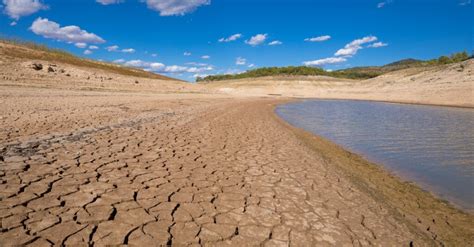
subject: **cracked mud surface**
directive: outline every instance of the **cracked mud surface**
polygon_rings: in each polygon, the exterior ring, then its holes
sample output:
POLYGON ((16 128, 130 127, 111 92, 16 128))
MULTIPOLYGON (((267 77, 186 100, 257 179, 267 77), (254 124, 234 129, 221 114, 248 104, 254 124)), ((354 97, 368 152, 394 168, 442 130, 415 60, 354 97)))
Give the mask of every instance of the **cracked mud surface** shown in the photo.
POLYGON ((5 107, 1 110, 0 169, 0 215, 1 223, 0 246, 19 245, 45 246, 52 245, 135 245, 139 246, 180 245, 243 246, 387 245, 408 246, 412 242, 418 245, 431 245, 430 239, 412 228, 408 223, 393 216, 385 206, 357 188, 320 157, 314 153, 275 119, 271 112, 271 105, 276 100, 264 99, 217 99, 189 96, 173 99, 169 96, 134 95, 98 93, 31 92, 4 90, 0 99, 5 107))

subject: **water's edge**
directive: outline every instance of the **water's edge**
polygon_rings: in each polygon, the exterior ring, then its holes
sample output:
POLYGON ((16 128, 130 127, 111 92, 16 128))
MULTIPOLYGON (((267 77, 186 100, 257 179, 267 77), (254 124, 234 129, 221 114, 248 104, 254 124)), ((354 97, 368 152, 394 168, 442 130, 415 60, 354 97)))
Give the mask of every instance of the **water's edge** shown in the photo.
POLYGON ((407 105, 432 106, 441 107, 457 108, 470 109, 474 109, 474 104, 465 105, 453 104, 449 104, 435 103, 420 101, 398 100, 389 100, 369 99, 347 98, 333 98, 329 97, 327 98, 295 97, 289 97, 287 98, 292 99, 291 103, 300 102, 300 101, 317 100, 329 100, 352 101, 372 102, 387 103, 407 105))
MULTIPOLYGON (((388 157, 393 158, 393 153, 387 153, 387 155, 384 155, 382 150, 382 156, 380 156, 380 150, 373 153, 373 149, 365 150, 364 152, 364 148, 360 149, 359 145, 365 145, 359 143, 367 143, 370 138, 368 140, 364 133, 367 133, 367 128, 363 127, 360 131, 355 132, 356 136, 355 139, 349 138, 350 141, 346 144, 343 138, 347 138, 347 134, 352 135, 349 133, 341 134, 334 128, 339 128, 339 127, 324 127, 327 122, 336 124, 335 126, 341 125, 342 130, 347 128, 351 129, 354 127, 358 128, 357 122, 363 121, 364 118, 360 119, 353 119, 357 125, 352 124, 348 126, 338 123, 341 120, 337 120, 339 114, 333 115, 333 111, 337 109, 339 103, 344 108, 346 104, 353 105, 349 103, 355 101, 350 99, 348 100, 344 100, 336 99, 338 100, 316 99, 301 99, 297 100, 288 100, 287 102, 276 105, 274 109, 274 114, 283 121, 287 124, 295 128, 298 128, 310 133, 315 136, 319 138, 324 139, 336 145, 347 152, 358 156, 369 163, 375 164, 383 169, 392 176, 396 176, 400 181, 407 183, 414 183, 419 188, 429 193, 438 199, 446 201, 447 199, 454 206, 466 212, 474 213, 474 207, 470 207, 470 203, 466 204, 466 198, 470 198, 470 193, 466 194, 465 195, 464 201, 455 195, 459 195, 459 191, 454 192, 454 194, 445 194, 450 190, 447 191, 442 187, 447 185, 445 184, 433 184, 429 182, 423 176, 421 179, 416 176, 418 176, 416 172, 413 174, 409 174, 410 170, 407 170, 395 164, 397 168, 396 169, 392 166, 394 165, 393 160, 390 160, 389 164, 386 164, 385 159, 388 157), (326 107, 329 107, 330 111, 324 110, 316 110, 313 114, 313 107, 317 107, 320 108, 320 101, 322 109, 326 109, 326 107), (336 137, 329 134, 336 130, 336 137), (326 114, 329 118, 326 120, 318 120, 324 118, 325 119, 326 114), (357 148, 353 147, 354 143, 356 143, 357 148), (313 122, 317 125, 312 124, 313 122), (362 136, 362 139, 359 138, 362 136), (398 168, 402 168, 401 170, 398 168)), ((375 106, 376 107, 380 107, 377 103, 382 103, 382 107, 386 103, 398 105, 396 109, 403 109, 404 106, 410 107, 414 107, 416 106, 411 106, 404 103, 394 102, 380 101, 376 101, 358 100, 355 106, 359 104, 362 106, 367 106, 363 102, 367 103, 369 107, 375 106)), ((417 160, 403 160, 407 157, 412 157, 407 155, 415 155, 416 158, 418 155, 414 153, 413 154, 400 152, 400 155, 403 155, 396 159, 401 159, 399 164, 405 164, 411 167, 412 163, 417 160)), ((387 135, 382 134, 381 138, 382 142, 374 140, 374 144, 369 145, 376 145, 375 148, 378 145, 382 145, 383 148, 386 148, 386 144, 382 141, 391 136, 390 132, 387 132, 387 135)), ((383 121, 381 125, 380 120, 386 121, 391 120, 390 118, 386 119, 377 119, 380 121, 369 121, 369 124, 377 124, 377 126, 384 126, 383 121)), ((348 119, 343 113, 341 122, 347 122, 348 119)), ((416 140, 413 144, 421 144, 423 139, 419 140, 417 137, 416 140)), ((395 125, 390 126, 398 128, 398 125, 396 124, 397 120, 394 121, 395 125)), ((421 162, 429 162, 426 164, 431 164, 429 158, 428 160, 424 160, 421 162)), ((465 177, 464 180, 460 180, 459 183, 466 183, 465 177)), ((407 111, 413 111, 413 108, 407 108, 407 111)), ((412 122, 414 123, 414 129, 416 132, 416 122, 412 122)), ((359 108, 354 108, 355 111, 358 112, 359 108)), ((369 128, 368 131, 373 132, 372 128, 369 128)), ((422 132, 421 136, 428 134, 423 132, 422 132)), ((396 143, 390 147, 397 147, 396 143)), ((433 105, 421 105, 424 106, 428 106, 433 107, 433 105)), ((447 109, 449 114, 453 111, 447 109)), ((423 144, 420 148, 424 151, 423 144)), ((468 179, 466 185, 469 185, 469 179, 468 179)), ((396 149, 395 154, 398 155, 397 151, 396 149)), ((436 159, 437 156, 434 156, 433 159, 436 159)), ((455 108, 461 109, 461 107, 457 107, 455 108)), ((346 109, 342 108, 341 110, 343 111, 346 109)), ((390 115, 390 111, 386 114, 390 115)), ((413 120, 417 121, 417 117, 413 120)), ((407 127, 402 125, 399 127, 407 127)), ((452 186, 448 188, 452 190, 452 186)), ((467 147, 468 149, 470 144, 469 143, 467 147)), ((440 106, 436 106, 437 109, 440 106)), ((418 111, 415 107, 415 111, 418 111)), ((445 110, 441 110, 442 113, 445 110)), ((399 112, 395 112, 396 115, 399 112)), ((458 133, 464 133, 463 131, 458 133)), ((422 169, 426 169, 423 166, 422 169)), ((410 121, 408 123, 412 124, 410 121)), ((440 140, 445 140, 444 138, 440 140)), ((468 201, 472 199, 467 199, 468 201)), ((425 108, 421 108, 422 110, 425 108)), ((404 113, 405 115, 408 113, 404 113)), ((393 128, 391 131, 393 132, 393 128)), ((358 115, 359 113, 355 114, 358 115)), ((446 150, 450 151, 449 149, 446 150)))
POLYGON ((458 209, 448 202, 437 198, 427 191, 412 183, 408 183, 393 175, 382 166, 368 161, 359 155, 348 151, 334 143, 305 130, 292 126, 276 113, 276 108, 281 105, 300 101, 295 99, 282 98, 270 105, 269 112, 275 120, 289 131, 307 147, 317 155, 321 157, 330 169, 337 172, 351 181, 357 189, 366 193, 386 208, 390 216, 403 222, 407 222, 407 227, 424 234, 436 242, 455 243, 473 243, 474 214, 458 209))
MULTIPOLYGON (((298 137, 302 139, 306 142, 310 142, 310 147, 314 150, 314 139, 319 146, 316 150, 320 151, 323 150, 337 151, 339 157, 336 158, 332 152, 326 156, 332 156, 328 159, 341 159, 350 162, 353 166, 352 162, 363 164, 357 168, 362 173, 366 173, 365 169, 360 169, 364 166, 369 167, 369 171, 373 169, 377 170, 379 176, 389 178, 404 186, 408 186, 410 191, 415 193, 415 194, 430 198, 430 201, 435 201, 445 207, 447 207, 451 210, 472 216, 474 216, 474 209, 470 210, 463 207, 455 202, 442 198, 433 192, 424 188, 416 182, 404 178, 399 174, 380 163, 370 159, 365 155, 353 151, 329 139, 302 128, 294 126, 277 113, 277 108, 283 105, 313 100, 325 100, 329 101, 333 100, 342 101, 352 101, 375 102, 395 104, 406 105, 413 105, 430 106, 454 108, 474 108, 469 106, 456 106, 418 103, 396 102, 391 101, 371 100, 345 99, 332 99, 310 98, 291 98, 273 106, 273 113, 277 120, 285 125, 297 133, 298 137)), ((377 186, 387 186, 383 184, 377 184, 377 186)))

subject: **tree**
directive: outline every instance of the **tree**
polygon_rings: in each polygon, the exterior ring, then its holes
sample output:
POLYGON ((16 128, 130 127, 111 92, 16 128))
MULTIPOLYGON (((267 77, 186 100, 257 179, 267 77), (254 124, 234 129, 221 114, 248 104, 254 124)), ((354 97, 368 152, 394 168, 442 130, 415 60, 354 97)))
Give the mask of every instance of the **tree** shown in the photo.
POLYGON ((446 56, 442 56, 438 58, 438 63, 441 64, 447 64, 452 62, 450 58, 446 56))
POLYGON ((452 62, 461 62, 466 60, 469 59, 469 56, 467 52, 465 50, 464 52, 460 52, 452 54, 451 57, 452 62))

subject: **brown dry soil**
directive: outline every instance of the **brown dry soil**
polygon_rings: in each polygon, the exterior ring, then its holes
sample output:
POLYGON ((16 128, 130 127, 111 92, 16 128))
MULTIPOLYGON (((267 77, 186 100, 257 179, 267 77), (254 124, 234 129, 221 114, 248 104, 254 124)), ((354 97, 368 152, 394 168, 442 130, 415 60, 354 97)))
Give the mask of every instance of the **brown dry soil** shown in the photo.
POLYGON ((0 246, 21 245, 41 246, 56 245, 86 246, 119 245, 155 246, 160 245, 259 246, 365 246, 372 245, 395 246, 429 246, 434 245, 473 246, 473 217, 458 211, 409 184, 403 183, 378 168, 324 140, 289 126, 273 114, 274 105, 285 101, 268 98, 220 98, 202 95, 154 95, 150 94, 82 92, 4 87, 0 91, 0 217, 1 221, 0 246))

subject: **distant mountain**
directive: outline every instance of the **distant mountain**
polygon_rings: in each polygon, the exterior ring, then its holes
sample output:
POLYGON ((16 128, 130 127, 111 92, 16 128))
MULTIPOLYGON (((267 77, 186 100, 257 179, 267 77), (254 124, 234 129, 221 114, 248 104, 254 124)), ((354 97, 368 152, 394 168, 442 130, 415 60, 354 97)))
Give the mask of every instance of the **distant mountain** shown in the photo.
POLYGON ((355 67, 346 69, 338 70, 339 71, 343 71, 357 73, 355 72, 362 73, 369 73, 378 75, 389 72, 407 68, 423 66, 425 62, 426 61, 414 59, 409 58, 411 59, 405 59, 394 62, 381 66, 371 66, 355 67))
POLYGON ((425 61, 416 59, 409 58, 407 59, 405 59, 390 63, 383 66, 383 67, 398 66, 408 66, 422 63, 423 62, 425 61))

